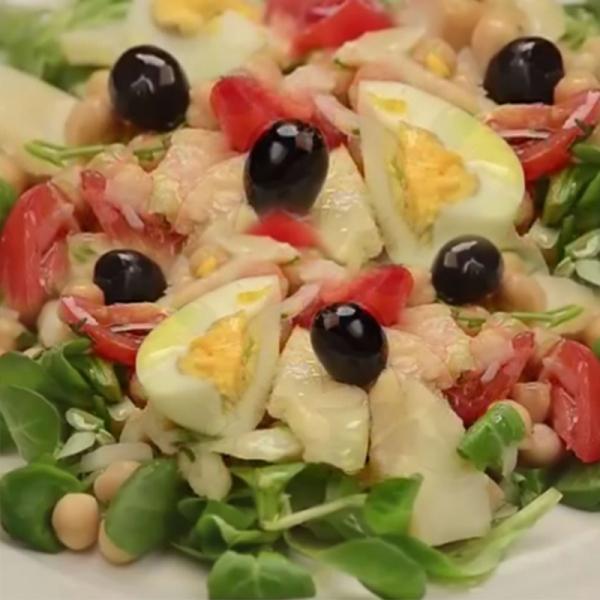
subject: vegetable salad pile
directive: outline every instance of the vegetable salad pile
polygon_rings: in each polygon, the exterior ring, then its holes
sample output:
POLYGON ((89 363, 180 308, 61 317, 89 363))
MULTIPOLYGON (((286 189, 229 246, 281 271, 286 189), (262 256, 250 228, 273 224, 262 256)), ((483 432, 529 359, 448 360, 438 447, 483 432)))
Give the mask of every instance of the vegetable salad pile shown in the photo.
POLYGON ((203 1, 73 0, 54 11, 0 6, 0 80, 3 89, 0 134, 0 451, 19 454, 24 464, 0 478, 0 521, 14 542, 39 552, 86 551, 96 546, 109 563, 125 565, 163 549, 199 562, 211 599, 314 597, 317 591, 306 557, 356 578, 368 592, 382 598, 422 598, 428 582, 471 587, 489 576, 517 540, 558 504, 595 513, 600 508, 600 8, 594 0, 564 7, 551 0, 252 0, 203 1))

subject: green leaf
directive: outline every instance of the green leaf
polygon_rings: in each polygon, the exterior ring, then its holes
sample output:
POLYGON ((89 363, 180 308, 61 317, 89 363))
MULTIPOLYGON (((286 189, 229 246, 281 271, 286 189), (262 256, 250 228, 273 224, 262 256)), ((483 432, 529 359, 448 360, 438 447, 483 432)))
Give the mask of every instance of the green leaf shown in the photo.
POLYGON ((595 258, 600 256, 600 229, 595 229, 576 239, 565 247, 565 254, 573 260, 595 258))
POLYGON ((62 545, 55 536, 51 523, 52 512, 57 502, 66 494, 82 492, 84 487, 73 475, 52 465, 34 463, 10 472, 0 479, 0 517, 3 527, 10 536, 35 550, 52 553, 62 550, 62 545))
POLYGON ((414 503, 422 482, 422 477, 401 479, 390 479, 374 486, 370 491, 363 509, 366 521, 372 532, 378 535, 393 535, 405 533, 408 528, 412 514, 414 503))
POLYGON ((5 421, 0 412, 0 453, 7 453, 12 451, 16 449, 14 441, 11 436, 5 421))
POLYGON ((183 495, 183 482, 173 459, 159 459, 141 466, 126 482, 112 501, 105 517, 105 529, 110 540, 119 548, 134 557, 139 557, 160 547, 170 540, 175 539, 177 532, 177 504, 183 495))
POLYGON ((113 404, 119 403, 123 400, 123 396, 121 388, 113 366, 99 357, 91 355, 79 355, 70 358, 70 362, 75 369, 81 374, 93 391, 103 397, 108 403, 113 404))
POLYGON ((382 598, 392 598, 400 600, 421 598, 425 595, 426 576, 422 566, 396 545, 385 539, 373 537, 351 540, 328 548, 305 532, 296 530, 286 533, 286 539, 291 548, 314 559, 319 562, 324 563, 358 579, 365 587, 382 598))
POLYGON ((583 510, 593 512, 600 512, 600 463, 590 464, 584 464, 574 459, 561 474, 555 484, 557 489, 563 494, 562 502, 566 505, 583 510))
POLYGON ((5 222, 9 215, 17 199, 17 194, 14 188, 7 182, 0 178, 0 232, 1 232, 5 222))
POLYGON ((262 552, 256 557, 229 551, 222 555, 215 564, 208 578, 208 588, 210 600, 279 600, 314 597, 316 593, 314 583, 310 575, 306 570, 290 561, 282 555, 270 552, 262 552))
POLYGON ((258 512, 259 520, 263 522, 270 521, 279 515, 281 510, 281 497, 289 482, 306 468, 305 463, 290 463, 257 468, 247 467, 235 467, 231 469, 232 474, 246 483, 252 490, 258 512))
POLYGON ((180 515, 188 522, 195 524, 201 516, 207 505, 207 500, 196 496, 184 498, 178 502, 177 509, 180 515))
POLYGON ((502 471, 506 451, 517 446, 525 437, 527 432, 523 419, 518 411, 509 404, 505 403, 496 403, 468 429, 458 447, 459 454, 469 461, 477 468, 483 471, 491 469, 497 472, 502 471))
POLYGON ((31 462, 45 455, 53 455, 60 445, 62 424, 60 416, 56 408, 41 395, 33 391, 13 386, 1 385, 0 390, 0 412, 5 422, 9 432, 22 458, 27 461, 31 462))
POLYGON ((594 166, 595 176, 582 195, 575 208, 575 225, 577 230, 581 232, 586 232, 596 228, 600 228, 600 172, 597 166, 594 166))
POLYGON ((457 584, 467 586, 476 585, 492 574, 503 558, 511 545, 520 539, 540 518, 557 505, 561 497, 560 493, 552 488, 531 502, 528 506, 504 521, 481 539, 453 544, 447 552, 432 548, 420 541, 407 536, 396 536, 386 539, 394 544, 422 566, 433 581, 442 584, 457 584))
POLYGON ((518 506, 523 507, 529 504, 551 487, 551 472, 547 469, 520 469, 512 474, 511 478, 516 488, 516 496, 514 503, 518 504, 518 506))
POLYGON ((0 384, 7 386, 23 387, 25 384, 28 389, 40 394, 55 403, 62 395, 57 390, 57 383, 41 366, 31 359, 21 354, 14 352, 10 352, 0 357, 0 384))

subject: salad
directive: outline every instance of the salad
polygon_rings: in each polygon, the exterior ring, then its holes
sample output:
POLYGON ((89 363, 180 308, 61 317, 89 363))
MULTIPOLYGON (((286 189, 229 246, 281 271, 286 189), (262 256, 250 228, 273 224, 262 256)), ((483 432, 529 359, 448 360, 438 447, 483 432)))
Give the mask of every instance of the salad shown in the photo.
POLYGON ((124 566, 161 549, 197 560, 212 600, 310 598, 318 592, 304 556, 356 578, 369 593, 382 598, 421 599, 429 582, 472 587, 488 577, 516 541, 558 504, 589 512, 600 511, 600 6, 596 0, 561 5, 552 0, 69 0, 52 10, 0 6, 0 450, 19 454, 25 464, 0 478, 0 522, 15 544, 45 553, 97 549, 108 562, 124 566))

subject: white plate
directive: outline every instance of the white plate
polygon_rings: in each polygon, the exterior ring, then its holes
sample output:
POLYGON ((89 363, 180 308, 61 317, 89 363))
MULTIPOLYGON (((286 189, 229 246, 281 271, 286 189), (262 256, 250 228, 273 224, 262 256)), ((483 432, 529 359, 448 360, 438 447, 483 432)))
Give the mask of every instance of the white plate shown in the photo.
MULTIPOLYGON (((67 552, 57 555, 46 555, 23 550, 4 537, 0 543, 0 600, 177 600, 202 600, 206 598, 206 571, 202 565, 175 554, 151 556, 129 567, 112 567, 103 562, 97 553, 74 554, 67 552)), ((430 586, 426 600, 453 600, 463 597, 473 600, 596 600, 600 589, 600 516, 559 507, 539 523, 511 553, 493 577, 480 587, 463 592, 430 586)), ((372 597, 365 589, 352 580, 311 563, 311 567, 316 576, 320 599, 340 599, 362 600, 372 597)), ((0 472, 14 468, 15 460, 1 458, 0 472)))

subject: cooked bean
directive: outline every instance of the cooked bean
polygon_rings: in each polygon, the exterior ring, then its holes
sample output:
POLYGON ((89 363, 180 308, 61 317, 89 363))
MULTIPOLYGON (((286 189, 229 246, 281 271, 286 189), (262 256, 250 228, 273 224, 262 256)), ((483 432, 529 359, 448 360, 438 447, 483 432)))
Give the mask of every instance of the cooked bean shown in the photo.
POLYGON ((600 88, 600 82, 592 72, 588 70, 577 70, 568 72, 558 83, 554 92, 554 99, 556 103, 562 102, 582 92, 600 88))
POLYGON ((116 495, 121 487, 139 467, 140 463, 133 461, 121 461, 111 464, 94 482, 94 494, 99 501, 105 503, 109 503, 116 495))
POLYGON ((528 275, 507 270, 503 276, 499 291, 496 297, 496 303, 499 309, 507 312, 514 311, 526 311, 537 312, 546 310, 546 296, 544 290, 536 280, 528 275))
POLYGON ((74 281, 69 284, 63 289, 62 294, 64 296, 74 296, 85 299, 100 305, 104 304, 105 300, 103 291, 91 281, 74 281))
POLYGON ((56 505, 52 514, 52 525, 59 540, 68 548, 74 551, 86 550, 95 544, 98 538, 100 515, 98 503, 94 497, 88 494, 78 493, 72 493, 64 496, 56 505))
POLYGON ((560 461, 564 455, 565 451, 563 443, 553 429, 546 425, 537 423, 533 426, 533 430, 529 439, 524 443, 519 452, 519 460, 525 465, 531 467, 540 468, 554 465, 560 461))
POLYGON ((520 33, 518 24, 512 14, 496 10, 490 10, 482 16, 474 30, 471 43, 473 52, 478 63, 483 70, 487 69, 489 62, 504 46, 518 37, 520 33))
POLYGON ((105 530, 105 521, 101 522, 98 540, 99 548, 102 555, 107 561, 115 565, 124 565, 133 562, 135 558, 116 546, 108 536, 105 530))
POLYGON ((118 121, 108 99, 100 96, 86 97, 77 103, 68 117, 66 125, 65 136, 68 143, 74 145, 84 145, 110 142, 115 140, 118 129, 118 121))
POLYGON ((527 383, 517 383, 514 387, 512 393, 513 400, 526 409, 534 423, 542 423, 546 421, 549 415, 551 403, 550 384, 542 382, 529 382, 527 383))
POLYGON ((441 33, 444 40, 457 50, 469 45, 475 28, 481 17, 484 9, 482 3, 475 0, 442 0, 440 11, 442 15, 441 24, 441 33))
POLYGON ((109 97, 109 80, 110 74, 109 70, 103 69, 94 72, 90 77, 86 83, 84 92, 86 97, 109 97))

